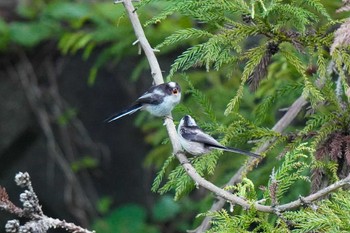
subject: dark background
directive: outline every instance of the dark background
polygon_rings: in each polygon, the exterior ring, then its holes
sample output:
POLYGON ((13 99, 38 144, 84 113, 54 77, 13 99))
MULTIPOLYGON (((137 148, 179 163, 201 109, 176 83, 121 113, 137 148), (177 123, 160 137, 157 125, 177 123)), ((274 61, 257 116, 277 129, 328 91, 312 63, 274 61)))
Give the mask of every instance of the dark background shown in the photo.
MULTIPOLYGON (((102 47, 92 54, 87 61, 83 61, 81 52, 75 55, 63 56, 57 51, 55 43, 49 42, 38 45, 34 48, 17 52, 4 53, 0 58, 1 63, 0 96, 0 185, 5 187, 12 201, 19 206, 22 206, 18 199, 22 189, 16 186, 14 180, 15 174, 20 171, 29 173, 35 190, 46 215, 63 219, 80 224, 85 227, 90 227, 98 217, 103 217, 112 209, 127 203, 136 203, 149 211, 155 202, 155 195, 150 190, 152 182, 155 176, 155 170, 143 165, 144 160, 150 148, 144 141, 145 134, 134 124, 136 114, 124 118, 112 123, 105 123, 104 119, 128 106, 152 85, 152 80, 149 69, 143 70, 135 81, 131 81, 130 77, 135 67, 140 61, 140 56, 135 55, 127 57, 123 62, 104 67, 100 69, 93 85, 88 84, 89 73, 94 61, 95 56, 102 47), (93 145, 87 146, 76 145, 76 141, 70 141, 75 149, 73 158, 63 153, 63 158, 71 164, 87 156, 95 162, 92 167, 87 166, 74 173, 83 187, 83 191, 94 205, 92 209, 84 204, 77 204, 80 197, 74 186, 69 184, 69 180, 48 150, 48 140, 39 121, 36 108, 31 105, 26 95, 26 88, 38 88, 40 92, 39 105, 53 117, 50 121, 57 143, 64 148, 64 134, 60 133, 60 127, 72 133, 69 140, 76 139, 76 131, 70 123, 64 126, 57 124, 53 111, 57 103, 47 92, 52 88, 57 88, 60 101, 64 101, 63 111, 74 110, 73 120, 78 121, 86 137, 90 138, 93 145), (32 65, 35 76, 35 86, 23 86, 18 75, 14 75, 12 70, 24 63, 32 65), (97 203, 104 198, 108 198, 108 204, 106 212, 98 212, 97 203), (55 85, 49 80, 47 68, 54 74, 55 85)), ((12 216, 2 211, 0 215, 0 232, 4 232, 3 227, 12 216)), ((171 63, 171 58, 161 57, 161 66, 168 70, 171 63)), ((150 117, 148 119, 161 125, 163 120, 150 117)))

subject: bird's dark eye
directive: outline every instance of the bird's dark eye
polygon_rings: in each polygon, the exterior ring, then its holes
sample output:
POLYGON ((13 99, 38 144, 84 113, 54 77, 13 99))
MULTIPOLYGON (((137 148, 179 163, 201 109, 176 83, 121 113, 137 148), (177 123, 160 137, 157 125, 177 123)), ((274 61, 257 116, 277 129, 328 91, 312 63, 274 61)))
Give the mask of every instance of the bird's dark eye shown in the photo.
POLYGON ((178 92, 178 90, 177 89, 173 89, 172 92, 173 94, 177 94, 178 92))

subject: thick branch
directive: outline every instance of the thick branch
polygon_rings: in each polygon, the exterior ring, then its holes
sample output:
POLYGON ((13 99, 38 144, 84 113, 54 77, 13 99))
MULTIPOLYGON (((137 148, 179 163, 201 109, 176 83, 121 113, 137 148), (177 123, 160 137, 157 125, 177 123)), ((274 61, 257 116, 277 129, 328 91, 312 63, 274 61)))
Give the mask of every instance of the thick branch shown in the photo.
POLYGON ((134 29, 137 40, 140 45, 145 53, 151 69, 151 73, 153 77, 155 84, 159 84, 164 83, 164 81, 158 61, 154 53, 154 51, 150 45, 145 35, 140 22, 136 11, 130 0, 123 0, 123 4, 134 29))

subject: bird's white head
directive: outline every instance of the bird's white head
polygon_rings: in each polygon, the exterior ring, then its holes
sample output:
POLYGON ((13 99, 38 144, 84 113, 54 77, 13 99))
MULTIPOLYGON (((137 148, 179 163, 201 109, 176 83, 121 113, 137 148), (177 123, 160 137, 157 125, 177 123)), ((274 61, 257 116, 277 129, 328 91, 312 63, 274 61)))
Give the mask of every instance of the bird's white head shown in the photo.
POLYGON ((189 115, 185 115, 181 120, 184 126, 187 127, 197 127, 197 125, 194 119, 189 115))
POLYGON ((165 90, 166 88, 166 91, 169 95, 173 95, 177 96, 177 95, 181 96, 181 88, 178 83, 174 82, 168 82, 170 83, 166 83, 165 90))

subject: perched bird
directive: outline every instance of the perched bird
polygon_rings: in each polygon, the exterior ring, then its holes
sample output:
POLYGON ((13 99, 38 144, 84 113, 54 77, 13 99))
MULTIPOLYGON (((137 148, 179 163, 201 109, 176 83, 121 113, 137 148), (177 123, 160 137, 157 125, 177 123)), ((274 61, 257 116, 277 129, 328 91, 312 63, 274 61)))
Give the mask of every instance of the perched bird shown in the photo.
POLYGON ((107 122, 111 122, 127 115, 133 114, 135 112, 139 110, 146 110, 151 114, 158 117, 169 115, 174 107, 180 102, 181 96, 181 87, 175 82, 164 83, 159 85, 153 86, 145 93, 134 102, 134 104, 127 109, 123 111, 113 115, 105 120, 107 122))
POLYGON ((216 140, 212 137, 201 130, 197 125, 194 119, 190 116, 186 114, 181 120, 178 126, 178 133, 181 144, 185 151, 193 155, 200 155, 208 153, 213 149, 217 149, 232 152, 246 155, 259 158, 262 157, 254 153, 234 148, 226 147, 222 145, 216 140))

